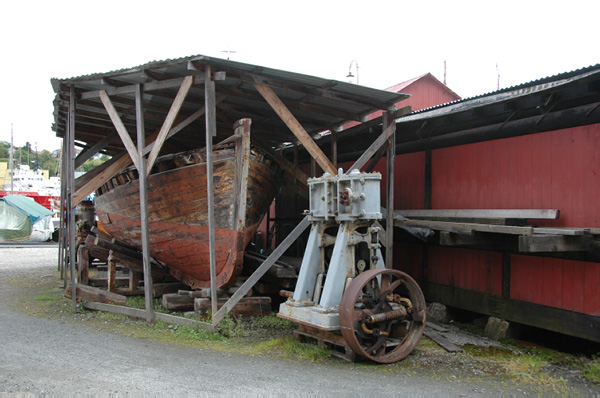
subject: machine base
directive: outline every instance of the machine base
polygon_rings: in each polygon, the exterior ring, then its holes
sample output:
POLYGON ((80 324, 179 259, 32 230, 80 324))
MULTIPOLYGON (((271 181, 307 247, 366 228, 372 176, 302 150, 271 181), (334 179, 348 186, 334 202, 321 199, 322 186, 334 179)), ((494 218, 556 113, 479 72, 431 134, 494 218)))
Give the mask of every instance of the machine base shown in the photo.
POLYGON ((335 331, 340 330, 339 316, 339 312, 337 309, 332 311, 326 311, 324 308, 317 305, 305 306, 296 305, 292 302, 288 301, 281 304, 277 316, 297 323, 310 326, 321 330, 330 331, 335 331))

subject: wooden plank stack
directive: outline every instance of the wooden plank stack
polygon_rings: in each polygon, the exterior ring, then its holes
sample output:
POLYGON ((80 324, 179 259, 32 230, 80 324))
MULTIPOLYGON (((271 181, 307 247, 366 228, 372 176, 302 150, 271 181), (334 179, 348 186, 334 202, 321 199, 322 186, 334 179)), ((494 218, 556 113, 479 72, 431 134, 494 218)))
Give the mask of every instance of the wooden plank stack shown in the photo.
POLYGON ((537 254, 567 258, 596 260, 600 259, 600 246, 597 239, 600 230, 596 228, 580 228, 540 227, 529 224, 530 220, 557 220, 561 212, 556 209, 450 209, 444 210, 436 209, 434 210, 394 210, 394 226, 402 228, 427 228, 436 232, 433 239, 443 246, 454 246, 485 250, 505 251, 514 253, 537 254))

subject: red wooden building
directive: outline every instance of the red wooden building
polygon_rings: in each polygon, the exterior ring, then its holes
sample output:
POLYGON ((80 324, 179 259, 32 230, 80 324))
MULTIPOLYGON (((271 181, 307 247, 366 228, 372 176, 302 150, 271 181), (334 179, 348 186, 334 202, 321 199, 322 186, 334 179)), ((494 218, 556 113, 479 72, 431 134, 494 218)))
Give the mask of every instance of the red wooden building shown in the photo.
MULTIPOLYGON (((574 336, 600 342, 600 209, 596 201, 600 193, 600 65, 542 79, 477 97, 436 106, 436 98, 456 100, 457 96, 429 74, 399 85, 397 90, 414 95, 397 106, 413 105, 413 114, 397 119, 394 208, 401 214, 408 209, 542 209, 559 211, 558 219, 502 220, 504 226, 471 227, 472 220, 423 217, 435 234, 426 243, 400 231, 395 235, 394 267, 408 272, 419 280, 428 300, 574 336)), ((378 134, 355 126, 347 136, 340 132, 337 142, 340 167, 349 167, 362 151, 378 134)), ((386 162, 383 158, 375 169, 385 175, 386 162)), ((327 152, 328 142, 321 147, 327 152)))

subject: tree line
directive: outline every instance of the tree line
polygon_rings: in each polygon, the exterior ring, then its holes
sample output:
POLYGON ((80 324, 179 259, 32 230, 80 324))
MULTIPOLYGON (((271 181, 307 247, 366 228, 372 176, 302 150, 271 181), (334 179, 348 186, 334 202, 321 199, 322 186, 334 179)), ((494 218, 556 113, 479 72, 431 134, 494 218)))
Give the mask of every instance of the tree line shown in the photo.
MULTIPOLYGON (((43 150, 37 153, 30 143, 27 142, 21 147, 14 146, 13 159, 14 165, 29 165, 32 170, 38 169, 43 170, 49 170, 49 177, 56 176, 60 173, 59 164, 60 166, 60 151, 51 152, 47 150, 43 150)), ((91 159, 85 162, 77 171, 81 171, 86 172, 105 162, 109 157, 105 155, 101 155, 100 157, 91 159)), ((9 162, 10 143, 5 141, 0 141, 0 161, 5 162, 9 162)))

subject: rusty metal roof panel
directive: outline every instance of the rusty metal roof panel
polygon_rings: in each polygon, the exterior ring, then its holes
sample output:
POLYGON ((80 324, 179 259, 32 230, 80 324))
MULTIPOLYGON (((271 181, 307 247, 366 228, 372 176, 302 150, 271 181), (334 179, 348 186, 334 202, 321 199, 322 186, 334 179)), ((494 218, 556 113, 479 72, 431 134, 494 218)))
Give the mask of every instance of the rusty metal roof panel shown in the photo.
MULTIPOLYGON (((225 79, 215 82, 217 94, 224 98, 217 108, 222 110, 221 119, 232 117, 250 117, 253 121, 253 129, 257 134, 264 133, 274 146, 290 140, 290 131, 257 91, 255 84, 268 85, 296 117, 309 134, 315 134, 338 126, 350 120, 360 120, 366 115, 380 109, 393 109, 398 101, 407 98, 406 94, 375 89, 344 82, 201 55, 151 62, 133 67, 61 79, 50 79, 56 94, 55 103, 55 123, 53 127, 58 136, 64 136, 69 92, 68 86, 73 85, 78 95, 77 109, 87 110, 76 116, 82 129, 76 127, 76 138, 91 144, 98 141, 112 130, 108 116, 102 117, 106 112, 96 93, 104 89, 117 104, 125 122, 134 123, 134 95, 130 87, 136 84, 145 84, 147 89, 144 96, 146 114, 153 114, 156 119, 166 115, 178 89, 178 84, 161 84, 169 81, 176 82, 186 76, 195 75, 198 79, 188 94, 181 110, 181 114, 192 113, 204 104, 203 73, 205 66, 211 66, 214 72, 225 72, 225 79), (149 89, 152 83, 155 91, 149 89)), ((228 122, 221 120, 221 126, 227 129, 228 122)), ((200 123, 196 123, 197 129, 202 127, 200 123)))

